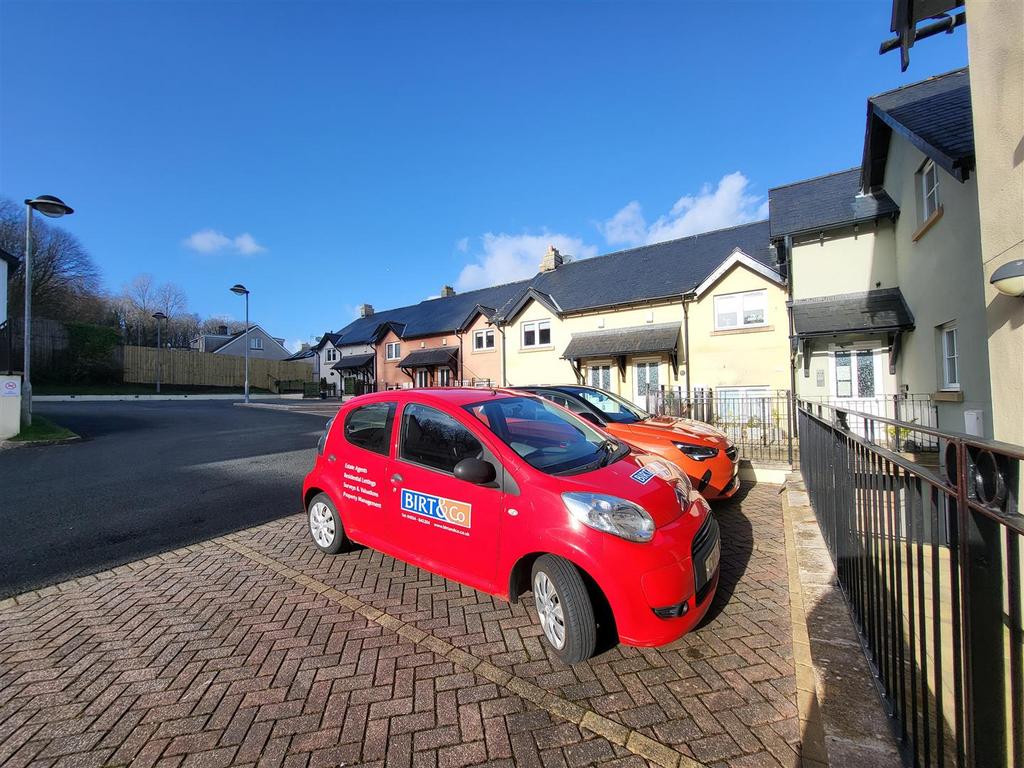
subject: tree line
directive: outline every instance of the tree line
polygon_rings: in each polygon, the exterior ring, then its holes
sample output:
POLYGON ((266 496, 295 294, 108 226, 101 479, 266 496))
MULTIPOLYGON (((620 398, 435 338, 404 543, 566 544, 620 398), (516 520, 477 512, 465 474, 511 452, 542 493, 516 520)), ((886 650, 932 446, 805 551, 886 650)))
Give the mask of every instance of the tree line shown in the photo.
MULTIPOLYGON (((158 322, 151 316, 159 311, 167 316, 160 329, 162 345, 185 348, 199 333, 216 333, 224 325, 231 334, 244 330, 244 323, 217 316, 204 318, 188 310, 186 293, 173 282, 159 282, 150 274, 138 274, 117 292, 105 292, 102 287, 100 270, 78 237, 36 215, 33 219, 32 246, 32 316, 116 328, 120 333, 124 343, 139 346, 156 346, 158 322)), ((22 260, 13 275, 9 276, 8 311, 10 318, 21 318, 24 310, 24 270, 25 216, 24 207, 7 198, 0 198, 0 248, 22 260)), ((7 318, 0 318, 1 326, 7 318)))

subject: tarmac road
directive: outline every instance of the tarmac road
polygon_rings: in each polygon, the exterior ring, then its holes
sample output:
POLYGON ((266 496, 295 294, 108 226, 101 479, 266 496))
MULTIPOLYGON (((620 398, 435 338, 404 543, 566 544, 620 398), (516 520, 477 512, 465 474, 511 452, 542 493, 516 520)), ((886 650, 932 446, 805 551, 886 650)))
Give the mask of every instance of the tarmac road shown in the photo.
POLYGON ((63 445, 12 448, 0 451, 0 598, 101 570, 300 511, 301 480, 313 463, 316 440, 325 425, 327 416, 260 408, 240 407, 226 401, 155 401, 151 402, 37 403, 35 411, 77 432, 83 440, 63 445))

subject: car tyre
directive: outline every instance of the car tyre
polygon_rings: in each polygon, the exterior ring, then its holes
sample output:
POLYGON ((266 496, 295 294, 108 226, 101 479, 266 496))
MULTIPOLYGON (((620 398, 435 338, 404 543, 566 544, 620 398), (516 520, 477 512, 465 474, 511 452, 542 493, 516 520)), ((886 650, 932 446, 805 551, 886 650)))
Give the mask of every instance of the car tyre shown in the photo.
POLYGON ((307 510, 307 522, 311 537, 315 545, 323 552, 327 554, 337 554, 347 547, 348 541, 339 513, 328 495, 324 493, 319 493, 310 500, 307 510))
POLYGON ((545 638, 556 654, 567 664, 575 664, 592 657, 596 645, 597 629, 592 601, 580 572, 572 563, 554 555, 543 555, 536 560, 532 569, 531 582, 538 615, 545 638))

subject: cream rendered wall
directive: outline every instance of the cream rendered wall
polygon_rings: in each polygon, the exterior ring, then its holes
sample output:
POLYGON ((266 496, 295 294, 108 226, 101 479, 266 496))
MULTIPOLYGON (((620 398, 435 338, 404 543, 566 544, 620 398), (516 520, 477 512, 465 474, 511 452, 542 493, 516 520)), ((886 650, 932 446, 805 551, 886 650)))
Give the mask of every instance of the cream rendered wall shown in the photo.
POLYGON ((897 274, 900 287, 915 319, 915 330, 905 336, 899 367, 901 382, 912 393, 937 393, 941 386, 941 350, 938 326, 955 320, 958 328, 959 362, 962 402, 937 402, 939 429, 965 431, 964 410, 979 409, 984 411, 985 436, 992 436, 992 411, 987 338, 988 330, 980 248, 981 241, 977 183, 973 174, 966 182, 960 183, 942 169, 938 170, 940 203, 944 213, 916 243, 912 238, 919 227, 916 174, 926 157, 895 132, 891 139, 883 187, 902 209, 895 231, 897 274))
POLYGON ((967 30, 980 208, 981 251, 987 320, 988 355, 994 366, 990 369, 993 412, 993 434, 998 439, 1024 446, 1024 299, 1000 294, 989 284, 990 275, 999 267, 1013 260, 1024 259, 1024 44, 1024 4, 1019 0, 1008 3, 972 2, 967 30))
POLYGON ((775 389, 790 389, 789 360, 789 334, 786 289, 738 263, 689 307, 689 327, 691 382, 692 387, 747 386, 765 385, 775 389), (754 329, 715 331, 714 296, 759 289, 767 289, 766 326, 754 329))
POLYGON ((847 293, 852 293, 897 286, 894 229, 892 221, 884 220, 877 223, 867 223, 826 233, 823 243, 814 235, 795 239, 793 244, 791 277, 794 300, 847 293))
MULTIPOLYGON (((798 396, 805 398, 819 400, 836 397, 836 391, 833 352, 847 350, 853 352, 870 349, 874 354, 876 363, 875 372, 876 395, 892 395, 898 393, 898 381, 896 376, 889 373, 889 347, 887 339, 867 336, 858 338, 845 336, 840 343, 828 338, 811 339, 808 377, 804 377, 804 363, 802 354, 797 354, 796 388, 798 396)), ((856 394, 852 399, 857 400, 856 394)))
POLYGON ((508 386, 519 386, 535 384, 557 384, 572 383, 577 380, 569 362, 560 358, 569 341, 569 335, 561 320, 536 301, 530 301, 526 307, 505 330, 506 377, 508 386), (539 349, 521 349, 522 324, 527 321, 549 319, 551 323, 551 346, 539 349))
POLYGON ((499 386, 502 382, 501 369, 501 348, 502 338, 501 329, 494 327, 485 316, 479 314, 468 330, 461 335, 462 373, 463 379, 467 381, 474 379, 487 379, 499 386), (474 350, 474 333, 479 330, 494 330, 495 344, 494 349, 486 350, 474 350))

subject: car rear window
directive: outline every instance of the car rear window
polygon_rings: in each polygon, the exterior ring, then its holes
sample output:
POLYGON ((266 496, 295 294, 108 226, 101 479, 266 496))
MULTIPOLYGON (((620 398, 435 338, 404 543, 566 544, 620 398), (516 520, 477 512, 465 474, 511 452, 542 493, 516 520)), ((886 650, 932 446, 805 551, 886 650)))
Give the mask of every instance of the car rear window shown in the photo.
POLYGON ((346 441, 353 445, 385 456, 389 454, 389 442, 395 408, 395 402, 372 403, 354 409, 346 415, 344 425, 344 434, 346 441))

